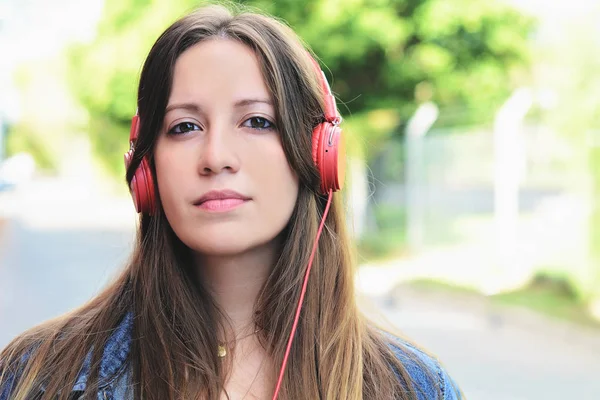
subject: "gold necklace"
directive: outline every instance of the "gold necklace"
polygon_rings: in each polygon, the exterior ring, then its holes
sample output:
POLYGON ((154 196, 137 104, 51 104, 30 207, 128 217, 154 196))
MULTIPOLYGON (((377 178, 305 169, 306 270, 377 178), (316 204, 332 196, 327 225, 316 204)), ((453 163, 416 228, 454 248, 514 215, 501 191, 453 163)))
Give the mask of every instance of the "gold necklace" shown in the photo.
MULTIPOLYGON (((219 343, 218 348, 218 354, 219 358, 224 358, 227 354, 227 346, 232 342, 227 342, 225 343, 219 343)), ((257 328, 252 332, 247 334, 239 338, 235 337, 234 341, 238 341, 246 338, 259 332, 260 330, 261 329, 257 328)))

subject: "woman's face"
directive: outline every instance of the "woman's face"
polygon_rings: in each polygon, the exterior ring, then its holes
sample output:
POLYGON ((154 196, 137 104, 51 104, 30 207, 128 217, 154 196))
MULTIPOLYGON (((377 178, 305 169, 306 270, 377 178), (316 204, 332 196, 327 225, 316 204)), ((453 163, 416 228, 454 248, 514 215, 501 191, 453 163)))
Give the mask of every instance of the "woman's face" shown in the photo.
POLYGON ((240 43, 227 39, 212 39, 195 45, 182 53, 176 62, 172 88, 162 129, 155 150, 154 159, 161 202, 170 225, 181 241, 201 255, 210 256, 232 256, 262 246, 271 244, 289 221, 298 196, 298 179, 289 165, 283 150, 278 130, 274 123, 276 114, 271 98, 261 74, 258 60, 252 50, 240 43))

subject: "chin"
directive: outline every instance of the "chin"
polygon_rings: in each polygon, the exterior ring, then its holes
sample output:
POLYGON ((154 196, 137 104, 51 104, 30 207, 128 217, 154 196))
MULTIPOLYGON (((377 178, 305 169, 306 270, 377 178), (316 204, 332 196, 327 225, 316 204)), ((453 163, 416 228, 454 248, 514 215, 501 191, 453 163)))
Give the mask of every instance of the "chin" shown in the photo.
POLYGON ((263 229, 266 227, 257 227, 253 224, 225 223, 217 224, 203 224, 201 228, 197 224, 184 226, 179 226, 180 229, 174 229, 177 236, 183 243, 194 252, 200 255, 218 257, 229 257, 239 255, 246 254, 254 250, 267 249, 274 250, 280 242, 285 226, 273 226, 274 229, 263 229))
POLYGON ((228 257, 243 254, 263 246, 268 243, 273 241, 273 239, 256 237, 256 235, 249 237, 231 232, 227 234, 216 234, 212 235, 208 234, 198 235, 186 238, 181 238, 183 243, 195 252, 204 256, 223 257, 228 257))
POLYGON ((214 241, 198 243, 192 243, 189 247, 195 252, 204 256, 219 257, 229 257, 239 255, 247 252, 256 247, 250 244, 245 244, 230 240, 229 242, 216 242, 214 241))

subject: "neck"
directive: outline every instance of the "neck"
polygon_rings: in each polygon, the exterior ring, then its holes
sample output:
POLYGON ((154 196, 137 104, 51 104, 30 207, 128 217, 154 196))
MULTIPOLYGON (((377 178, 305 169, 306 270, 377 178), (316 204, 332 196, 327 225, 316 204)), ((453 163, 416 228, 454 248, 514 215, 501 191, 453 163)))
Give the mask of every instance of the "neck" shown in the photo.
POLYGON ((224 311, 232 326, 234 335, 241 335, 254 331, 254 314, 256 301, 259 293, 263 287, 273 266, 276 262, 277 252, 274 244, 250 250, 242 254, 222 256, 209 256, 196 254, 195 259, 197 276, 211 293, 220 308, 224 311))

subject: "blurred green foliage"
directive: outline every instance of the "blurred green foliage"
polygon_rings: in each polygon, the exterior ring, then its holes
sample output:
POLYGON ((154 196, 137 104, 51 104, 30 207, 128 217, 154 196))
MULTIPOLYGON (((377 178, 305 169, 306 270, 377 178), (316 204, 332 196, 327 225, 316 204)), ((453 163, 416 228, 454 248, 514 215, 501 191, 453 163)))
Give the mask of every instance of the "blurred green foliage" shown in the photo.
POLYGON ((588 294, 600 300, 600 98, 598 94, 600 90, 600 31, 598 23, 600 16, 600 5, 574 21, 562 22, 562 25, 549 27, 544 40, 539 40, 533 51, 533 56, 541 61, 536 67, 535 86, 548 90, 555 94, 554 103, 541 112, 542 121, 560 131, 564 137, 570 140, 573 146, 580 154, 574 167, 579 171, 592 202, 589 221, 589 265, 584 276, 578 277, 588 294))
POLYGON ((406 212, 404 208, 391 205, 383 204, 374 208, 375 218, 375 222, 378 228, 376 231, 368 231, 360 238, 357 244, 359 253, 362 258, 371 261, 378 261, 384 259, 398 257, 402 255, 407 251, 406 246, 406 212))
MULTIPOLYGON (((524 75, 521 71, 528 61, 527 38, 533 22, 498 0, 252 0, 238 2, 272 14, 286 21, 313 49, 320 58, 347 120, 346 131, 350 148, 354 154, 369 158, 382 145, 383 140, 411 115, 419 101, 434 100, 443 107, 458 106, 468 110, 457 123, 470 123, 490 114, 524 75)), ((97 153, 111 171, 122 176, 122 154, 126 148, 128 124, 135 109, 136 85, 144 58, 156 38, 172 21, 205 2, 194 0, 176 0, 167 2, 154 0, 106 0, 96 39, 91 43, 73 47, 70 52, 70 86, 77 99, 90 111, 89 130, 97 153)))
POLYGON ((86 121, 85 113, 79 105, 75 103, 69 91, 64 84, 67 67, 65 58, 45 58, 32 62, 21 64, 14 74, 14 82, 19 91, 19 96, 13 100, 19 103, 20 112, 24 116, 8 127, 6 145, 7 155, 13 155, 20 152, 28 152, 33 156, 39 168, 44 171, 50 171, 57 172, 60 168, 65 148, 70 148, 66 145, 80 133, 75 130, 74 125, 80 125, 86 121))

